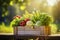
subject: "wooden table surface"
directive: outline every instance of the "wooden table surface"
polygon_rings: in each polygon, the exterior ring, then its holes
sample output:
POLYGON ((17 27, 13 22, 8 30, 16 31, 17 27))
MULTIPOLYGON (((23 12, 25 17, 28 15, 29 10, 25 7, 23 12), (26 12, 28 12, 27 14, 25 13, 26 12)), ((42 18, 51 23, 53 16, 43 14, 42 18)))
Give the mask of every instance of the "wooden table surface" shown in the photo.
MULTIPOLYGON (((3 40, 6 39, 10 40, 11 39, 14 37, 14 33, 0 33, 0 38, 2 38, 3 40), (5 39, 3 39, 3 38, 4 38, 5 39)), ((48 35, 47 39, 48 37, 48 40, 60 40, 60 34, 51 34, 53 35, 48 35)), ((20 35, 19 34, 19 36, 20 36, 20 35)), ((43 39, 43 38, 42 37, 42 39, 43 39)))

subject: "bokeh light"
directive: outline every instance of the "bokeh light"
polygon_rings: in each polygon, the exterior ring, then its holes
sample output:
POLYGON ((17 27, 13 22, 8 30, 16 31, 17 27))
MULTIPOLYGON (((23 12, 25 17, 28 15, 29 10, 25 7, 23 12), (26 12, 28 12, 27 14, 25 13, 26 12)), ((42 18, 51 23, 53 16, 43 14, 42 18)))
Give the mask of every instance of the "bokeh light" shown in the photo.
POLYGON ((13 6, 14 2, 12 1, 10 1, 10 5, 13 6))
POLYGON ((8 11, 6 11, 5 14, 6 17, 8 15, 8 11))
POLYGON ((20 10, 25 10, 26 6, 22 5, 21 7, 20 5, 20 10))

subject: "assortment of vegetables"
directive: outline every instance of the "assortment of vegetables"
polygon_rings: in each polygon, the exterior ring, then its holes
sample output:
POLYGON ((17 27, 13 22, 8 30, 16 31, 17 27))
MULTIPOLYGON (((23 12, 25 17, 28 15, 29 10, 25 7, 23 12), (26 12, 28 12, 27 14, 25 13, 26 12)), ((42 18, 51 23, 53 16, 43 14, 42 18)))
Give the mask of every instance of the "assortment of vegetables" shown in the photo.
POLYGON ((38 12, 32 13, 31 14, 26 11, 25 15, 24 13, 23 16, 15 16, 12 22, 11 21, 11 26, 28 26, 26 25, 33 26, 43 26, 41 25, 46 26, 50 24, 53 23, 53 20, 51 16, 46 13, 42 13, 38 12))

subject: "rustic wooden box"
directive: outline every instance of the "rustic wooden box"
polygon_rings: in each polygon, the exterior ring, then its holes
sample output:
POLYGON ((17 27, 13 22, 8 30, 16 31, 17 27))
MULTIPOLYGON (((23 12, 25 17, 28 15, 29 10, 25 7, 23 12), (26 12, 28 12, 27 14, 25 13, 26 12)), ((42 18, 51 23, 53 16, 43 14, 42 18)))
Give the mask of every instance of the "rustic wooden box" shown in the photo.
POLYGON ((46 36, 50 34, 50 33, 49 29, 50 30, 47 26, 47 28, 44 26, 38 27, 34 27, 33 29, 28 27, 24 27, 18 26, 19 27, 14 27, 14 34, 17 35, 26 36, 24 35, 29 35, 34 36, 32 35, 40 36, 38 35, 42 36, 40 35, 46 35, 46 36))

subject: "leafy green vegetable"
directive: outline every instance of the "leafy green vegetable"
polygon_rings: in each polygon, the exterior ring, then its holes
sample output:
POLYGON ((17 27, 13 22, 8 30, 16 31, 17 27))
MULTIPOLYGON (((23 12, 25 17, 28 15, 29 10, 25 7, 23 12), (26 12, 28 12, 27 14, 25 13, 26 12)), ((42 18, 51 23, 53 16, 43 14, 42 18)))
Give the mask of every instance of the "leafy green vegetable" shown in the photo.
POLYGON ((35 24, 42 25, 46 25, 44 26, 51 24, 49 23, 53 23, 53 20, 51 16, 46 13, 34 13, 31 19, 31 22, 32 20, 35 24), (40 22, 41 23, 38 22, 39 20, 40 22))

